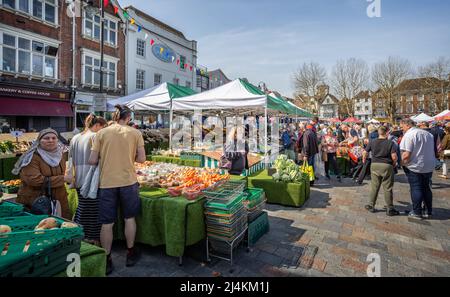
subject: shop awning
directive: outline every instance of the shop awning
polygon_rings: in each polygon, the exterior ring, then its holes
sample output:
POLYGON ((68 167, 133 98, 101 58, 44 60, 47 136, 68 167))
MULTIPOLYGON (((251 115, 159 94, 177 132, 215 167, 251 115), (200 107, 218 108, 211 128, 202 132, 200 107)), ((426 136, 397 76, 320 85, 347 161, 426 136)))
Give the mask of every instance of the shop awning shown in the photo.
POLYGON ((63 102, 42 100, 14 98, 6 98, 0 97, 0 115, 17 116, 41 116, 64 117, 72 117, 73 113, 70 102, 63 102))

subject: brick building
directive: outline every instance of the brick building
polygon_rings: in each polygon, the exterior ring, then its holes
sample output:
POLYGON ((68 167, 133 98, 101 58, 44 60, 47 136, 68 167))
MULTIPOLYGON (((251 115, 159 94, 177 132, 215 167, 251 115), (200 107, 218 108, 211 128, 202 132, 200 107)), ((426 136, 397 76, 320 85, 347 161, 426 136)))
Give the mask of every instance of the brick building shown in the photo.
POLYGON ((370 92, 371 91, 362 91, 356 95, 354 99, 354 105, 355 109, 354 111, 355 117, 361 120, 370 120, 372 117, 372 113, 373 113, 372 109, 373 107, 372 102, 372 98, 370 92))
MULTIPOLYGON (((13 128, 29 130, 34 129, 39 130, 50 126, 60 131, 72 130, 74 126, 81 127, 82 122, 89 112, 104 110, 105 102, 99 101, 103 106, 94 106, 99 93, 100 75, 100 20, 98 11, 88 14, 88 4, 81 1, 75 1, 75 13, 72 17, 67 11, 71 1, 55 0, 0 0, 0 74, 0 122, 8 122, 13 128), (77 123, 73 121, 76 114, 77 123)), ((107 98, 115 98, 124 94, 125 74, 125 40, 123 19, 114 15, 114 7, 110 4, 105 10, 104 83, 104 92, 107 98)), ((100 0, 93 0, 89 7, 99 7, 100 0)), ((108 1, 117 5, 116 1, 108 1)))
POLYGON ((49 0, 36 1, 0 0, 0 61, 3 61, 0 65, 0 122, 8 122, 12 128, 29 130, 33 128, 39 130, 50 126, 62 132, 70 128, 73 115, 71 104, 73 94, 70 85, 70 81, 60 66, 65 64, 64 57, 65 48, 62 42, 62 28, 65 14, 61 13, 64 5, 63 1, 49 0))
MULTIPOLYGON (((397 120, 404 118, 413 116, 423 112, 431 116, 435 115, 450 107, 450 81, 440 80, 433 78, 416 78, 405 80, 397 86, 395 93, 397 102, 395 115, 397 120)), ((386 118, 387 114, 385 110, 385 101, 379 90, 373 94, 372 99, 373 116, 377 118, 386 118)))

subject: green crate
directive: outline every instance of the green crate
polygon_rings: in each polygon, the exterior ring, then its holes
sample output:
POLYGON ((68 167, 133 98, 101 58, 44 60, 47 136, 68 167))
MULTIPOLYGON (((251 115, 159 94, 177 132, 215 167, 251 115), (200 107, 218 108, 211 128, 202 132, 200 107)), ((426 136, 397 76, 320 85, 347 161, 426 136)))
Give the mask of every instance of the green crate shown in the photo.
POLYGON ((268 216, 267 212, 263 212, 261 215, 248 225, 248 237, 249 243, 250 245, 254 245, 262 236, 268 232, 269 232, 269 223, 268 216))
POLYGON ((24 209, 23 205, 7 201, 3 201, 5 202, 0 203, 0 218, 7 217, 18 216, 22 214, 24 210, 24 209))
POLYGON ((1 186, 1 188, 4 194, 5 193, 10 194, 14 194, 18 193, 19 187, 17 186, 1 186))
POLYGON ((245 194, 246 194, 245 200, 248 201, 247 208, 252 208, 259 204, 260 203, 265 199, 265 196, 264 189, 258 188, 249 188, 245 190, 245 194))
MULTIPOLYGON (((0 218, 0 225, 7 225, 12 228, 12 232, 0 235, 0 250, 3 251, 0 255, 0 277, 9 276, 50 276, 63 270, 69 264, 66 258, 69 253, 79 253, 81 242, 84 235, 81 227, 60 229, 35 231, 34 229, 41 220, 50 217, 45 215, 40 216, 27 216, 0 218), (28 246, 27 250, 24 248, 28 246)), ((65 220, 55 217, 60 226, 65 220)))

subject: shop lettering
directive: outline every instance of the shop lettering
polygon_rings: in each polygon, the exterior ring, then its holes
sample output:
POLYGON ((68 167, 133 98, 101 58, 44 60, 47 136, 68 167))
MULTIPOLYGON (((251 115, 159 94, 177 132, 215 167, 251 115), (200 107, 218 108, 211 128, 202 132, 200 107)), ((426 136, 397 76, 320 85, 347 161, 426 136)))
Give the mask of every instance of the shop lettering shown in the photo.
POLYGON ((39 96, 50 97, 51 95, 52 94, 48 92, 29 90, 14 89, 8 88, 0 88, 0 92, 8 93, 12 94, 23 95, 28 95, 39 96))
POLYGON ((180 290, 182 292, 208 292, 208 295, 210 295, 214 289, 214 284, 195 284, 188 281, 187 284, 182 284, 180 290))

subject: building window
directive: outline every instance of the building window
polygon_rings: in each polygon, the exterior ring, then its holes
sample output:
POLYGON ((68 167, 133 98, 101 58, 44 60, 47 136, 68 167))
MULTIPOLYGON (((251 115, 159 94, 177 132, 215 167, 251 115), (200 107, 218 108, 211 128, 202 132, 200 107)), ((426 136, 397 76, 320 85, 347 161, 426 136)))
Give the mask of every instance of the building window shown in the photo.
POLYGON ((185 70, 186 58, 184 56, 180 56, 180 69, 185 70))
POLYGON ((136 89, 139 90, 144 90, 145 86, 145 71, 143 70, 137 69, 136 72, 136 89))
POLYGON ((418 111, 419 109, 421 113, 422 111, 423 113, 425 105, 424 102, 424 95, 420 96, 418 98, 418 111))
POLYGON ((365 106, 365 111, 368 112, 369 111, 369 107, 367 106, 365 106))
POLYGON ((21 74, 31 75, 42 77, 57 78, 57 56, 58 48, 54 46, 38 41, 3 33, 3 41, 0 45, 3 56, 2 70, 10 72, 15 72, 21 74))
POLYGON ((410 96, 406 99, 406 113, 413 113, 413 98, 414 97, 410 96))
POLYGON ((160 85, 162 81, 162 75, 160 74, 155 73, 154 76, 154 86, 160 85))
MULTIPOLYGON (((84 55, 83 73, 84 73, 82 82, 86 85, 100 86, 100 58, 95 57, 88 55, 84 55)), ((116 67, 117 62, 108 61, 105 59, 103 66, 104 70, 103 75, 103 86, 108 88, 115 89, 117 80, 116 78, 117 72, 116 73, 117 65, 116 67)))
POLYGON ((191 88, 191 82, 190 81, 186 81, 186 82, 185 86, 189 88, 191 88))
POLYGON ((143 57, 145 57, 145 48, 146 44, 145 40, 137 39, 137 55, 143 57))
POLYGON ((179 78, 175 78, 174 77, 173 82, 175 85, 179 85, 179 78))
POLYGON ((0 0, 2 6, 11 9, 16 10, 40 19, 50 23, 57 24, 57 20, 56 16, 58 15, 58 10, 57 12, 58 6, 56 0, 0 0))
MULTIPOLYGON (((96 15, 89 15, 85 10, 84 15, 84 36, 95 40, 100 41, 101 38, 100 33, 101 27, 100 16, 96 15)), ((109 19, 105 18, 104 29, 104 39, 105 43, 115 46, 117 43, 117 22, 109 19)))

